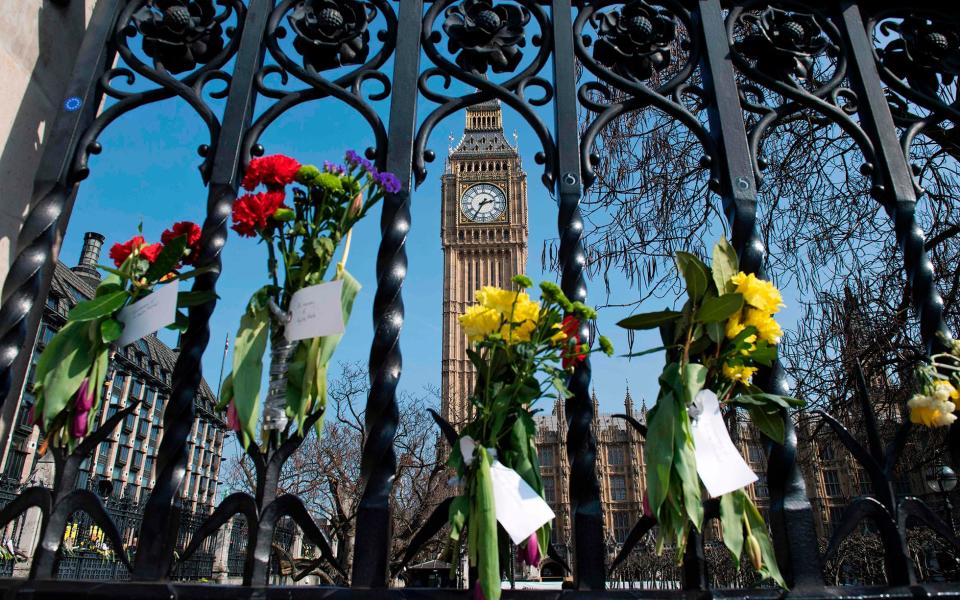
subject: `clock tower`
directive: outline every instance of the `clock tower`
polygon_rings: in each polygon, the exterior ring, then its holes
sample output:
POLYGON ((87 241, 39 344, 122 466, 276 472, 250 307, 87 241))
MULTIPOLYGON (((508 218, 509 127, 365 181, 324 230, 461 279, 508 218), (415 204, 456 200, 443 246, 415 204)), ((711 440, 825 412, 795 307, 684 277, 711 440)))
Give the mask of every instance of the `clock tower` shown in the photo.
POLYGON ((525 174, 516 148, 510 145, 504 135, 500 105, 497 101, 489 101, 467 108, 464 136, 448 155, 442 186, 441 238, 444 262, 442 380, 442 415, 456 426, 462 425, 471 414, 468 399, 474 383, 474 371, 466 353, 468 341, 457 320, 474 301, 474 292, 484 285, 508 287, 513 276, 526 271, 528 232, 527 191, 525 174))

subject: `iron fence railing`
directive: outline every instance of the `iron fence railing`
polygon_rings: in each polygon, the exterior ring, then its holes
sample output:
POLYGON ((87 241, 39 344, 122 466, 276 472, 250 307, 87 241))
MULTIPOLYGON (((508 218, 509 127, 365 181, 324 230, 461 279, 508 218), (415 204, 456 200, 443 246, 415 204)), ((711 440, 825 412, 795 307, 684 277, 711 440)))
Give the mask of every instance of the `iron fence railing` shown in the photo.
MULTIPOLYGON (((652 106, 684 124, 701 143, 713 193, 720 201, 745 271, 761 272, 766 249, 757 232, 757 199, 764 135, 779 122, 807 111, 841 128, 863 155, 873 197, 886 211, 895 232, 926 348, 938 350, 944 332, 943 307, 914 213, 919 191, 906 154, 918 133, 950 134, 960 115, 954 98, 941 96, 930 81, 954 85, 959 13, 945 2, 683 0, 97 0, 76 62, 63 107, 48 136, 31 203, 4 286, 0 322, 0 393, 15 402, 51 278, 58 241, 76 189, 89 172, 88 157, 100 151, 99 136, 116 118, 161 100, 176 99, 195 111, 207 128, 200 173, 209 191, 198 266, 214 268, 195 280, 194 291, 215 290, 227 237, 226 221, 246 163, 265 149, 258 143, 265 130, 291 107, 335 101, 351 106, 369 125, 377 144, 366 152, 378 167, 400 175, 402 190, 387 195, 382 207, 362 472, 363 493, 357 518, 351 581, 355 589, 376 588, 378 596, 405 596, 405 590, 387 591, 392 530, 390 496, 397 463, 392 441, 398 424, 397 387, 402 370, 403 296, 411 197, 435 156, 427 147, 429 136, 444 118, 469 105, 496 98, 518 114, 537 136, 542 184, 557 199, 562 289, 574 300, 587 300, 581 198, 594 179, 595 138, 606 125, 623 115, 652 106), (448 8, 479 14, 505 2, 518 7, 525 39, 490 34, 491 15, 483 14, 484 27, 458 38, 464 29, 442 27, 448 8), (296 29, 302 56, 290 42, 287 20, 294 9, 324 23, 296 29), (833 75, 813 81, 805 72, 813 62, 830 59, 833 75), (211 95, 226 101, 223 110, 214 110, 206 92, 215 79, 227 87, 211 95), (440 87, 454 79, 476 90, 459 96, 440 87), (490 59, 525 52, 523 63, 490 59), (373 100, 390 102, 387 114, 371 108, 373 100), (297 86, 270 87, 274 76, 297 86), (888 48, 907 48, 892 62, 888 48), (683 64, 671 49, 685 48, 683 64)), ((56 509, 66 499, 59 493, 23 492, 0 515, 11 522, 26 506, 39 506, 51 515, 35 558, 30 582, 0 584, 39 597, 72 591, 92 597, 171 596, 165 580, 178 569, 176 548, 185 540, 177 504, 214 300, 191 309, 163 419, 164 436, 157 456, 156 483, 139 523, 98 517, 96 522, 119 539, 132 526, 138 542, 131 566, 134 583, 77 588, 50 578, 88 576, 87 562, 53 555, 67 522, 56 509)), ((910 597, 927 594, 960 595, 953 587, 919 586, 904 541, 908 516, 935 525, 918 501, 900 502, 892 492, 889 466, 865 465, 882 528, 887 588, 826 589, 811 509, 797 462, 797 438, 789 419, 785 444, 768 444, 770 523, 780 564, 793 588, 815 596, 910 597)), ((570 376, 566 414, 573 534, 573 587, 586 593, 603 591, 608 575, 589 392, 591 369, 587 360, 570 376)), ((691 544, 678 579, 683 590, 711 590, 701 540, 691 544)), ((860 404, 871 435, 869 449, 857 448, 857 461, 885 461, 866 397, 860 404)), ((71 482, 81 455, 58 460, 58 480, 71 482)), ((211 597, 209 586, 175 585, 177 597, 211 597)), ((768 390, 785 391, 787 381, 777 366, 762 381, 768 390)), ((229 564, 229 571, 249 578, 257 560, 229 564)), ((960 430, 955 425, 949 443, 956 461, 960 455, 960 430)), ((837 530, 848 531, 862 514, 846 514, 837 530)), ((232 588, 231 597, 252 597, 259 588, 232 588)), ((773 598, 781 592, 762 588, 750 595, 773 598)), ((229 535, 231 545, 243 543, 235 528, 229 535)), ((610 597, 630 597, 631 592, 608 591, 610 597)), ((97 512, 96 498, 83 507, 97 512)))

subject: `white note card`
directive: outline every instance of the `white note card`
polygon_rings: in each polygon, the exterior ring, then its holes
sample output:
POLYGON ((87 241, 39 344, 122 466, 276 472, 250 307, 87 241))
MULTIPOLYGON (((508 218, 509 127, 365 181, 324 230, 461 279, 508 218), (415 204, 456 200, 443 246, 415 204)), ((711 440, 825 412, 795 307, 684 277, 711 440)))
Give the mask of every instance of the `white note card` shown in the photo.
POLYGON ((123 347, 176 321, 176 310, 179 281, 174 281, 161 286, 148 296, 122 309, 116 319, 125 325, 117 343, 119 347, 123 347))
POLYGON ((553 519, 555 515, 548 505, 531 486, 524 481, 517 472, 494 460, 491 466, 491 473, 496 515, 497 519, 515 544, 520 544, 543 525, 553 519))
POLYGON ((719 402, 715 392, 708 390, 702 390, 696 396, 695 403, 702 406, 702 413, 692 424, 692 431, 695 447, 695 454, 698 474, 705 488, 713 498, 742 488, 756 481, 758 477, 751 469, 731 440, 720 410, 719 402))
POLYGON ((296 291, 290 301, 291 321, 287 324, 284 333, 288 342, 340 334, 345 330, 342 309, 341 297, 343 280, 337 280, 312 286, 296 291))

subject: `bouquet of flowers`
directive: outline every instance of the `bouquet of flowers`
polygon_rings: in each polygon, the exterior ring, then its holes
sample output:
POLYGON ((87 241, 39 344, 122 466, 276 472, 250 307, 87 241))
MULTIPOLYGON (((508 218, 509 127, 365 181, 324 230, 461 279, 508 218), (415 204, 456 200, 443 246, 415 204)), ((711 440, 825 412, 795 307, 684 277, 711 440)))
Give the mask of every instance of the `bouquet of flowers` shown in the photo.
POLYGON ((960 374, 960 340, 949 340, 949 352, 938 353, 930 357, 929 363, 920 366, 917 370, 917 376, 921 384, 921 391, 913 396, 908 402, 911 422, 930 428, 949 426, 958 419, 954 413, 957 402, 960 402, 960 374))
MULTIPOLYGON (((596 316, 594 311, 581 303, 569 301, 557 285, 547 282, 541 284, 541 302, 533 301, 526 291, 533 283, 521 274, 511 280, 519 289, 512 291, 487 286, 476 292, 476 302, 458 319, 472 346, 467 353, 477 372, 476 384, 470 400, 475 415, 464 428, 448 462, 463 484, 463 494, 453 499, 449 513, 451 550, 458 556, 460 547, 466 542, 471 566, 477 567, 479 575, 476 592, 491 600, 500 598, 501 561, 507 562, 508 544, 498 538, 498 520, 516 544, 522 544, 521 559, 536 567, 549 544, 551 511, 540 499, 543 513, 503 515, 509 509, 496 488, 502 481, 514 479, 514 490, 527 486, 542 499, 543 492, 534 440, 536 430, 533 414, 533 404, 552 389, 563 398, 571 396, 564 382, 568 372, 591 352, 587 340, 580 338, 581 323, 596 316), (515 523, 521 521, 522 534, 507 522, 508 518, 515 523), (502 504, 495 503, 495 496, 500 497, 502 504)), ((608 354, 613 353, 610 341, 600 336, 600 348, 608 354)))
POLYGON ((725 239, 714 246, 711 268, 693 254, 678 252, 675 259, 686 286, 687 301, 680 312, 671 310, 635 315, 620 322, 620 326, 631 330, 659 328, 668 362, 660 377, 660 390, 655 407, 647 414, 646 456, 648 461, 646 502, 658 526, 658 553, 667 543, 676 546, 678 561, 682 558, 690 528, 701 529, 703 518, 701 479, 705 487, 719 490, 723 539, 737 566, 745 545, 755 570, 785 587, 762 516, 742 487, 757 478, 748 468, 746 483, 735 487, 719 482, 716 486, 706 485, 711 474, 698 469, 698 459, 707 462, 715 448, 696 447, 697 427, 706 427, 706 420, 713 416, 727 447, 735 451, 723 426, 722 411, 745 411, 758 429, 778 443, 783 443, 785 410, 803 405, 801 400, 765 393, 751 382, 759 368, 773 366, 782 331, 774 316, 783 306, 780 292, 772 283, 739 271, 737 254, 725 239))
MULTIPOLYGON (((78 303, 68 312, 66 324, 54 335, 41 354, 36 367, 34 389, 36 400, 30 419, 46 433, 46 442, 55 447, 64 447, 70 451, 89 433, 99 409, 110 356, 124 332, 125 325, 119 317, 124 308, 154 293, 160 285, 196 276, 205 269, 183 270, 197 261, 201 228, 192 222, 182 221, 164 231, 159 243, 148 244, 141 233, 124 243, 114 244, 109 254, 116 268, 98 265, 109 274, 98 286, 92 299, 78 303)), ((183 308, 203 303, 213 298, 213 293, 182 292, 177 295, 177 308, 183 308)), ((177 310, 176 321, 168 327, 180 330, 186 329, 187 317, 185 313, 177 310)))
POLYGON ((326 401, 326 376, 328 365, 341 336, 337 334, 290 341, 284 337, 293 315, 289 312, 291 300, 297 292, 323 283, 340 242, 344 241, 343 253, 332 277, 342 283, 339 306, 345 324, 361 285, 345 270, 352 228, 386 193, 400 190, 400 181, 392 174, 378 171, 369 161, 350 150, 343 166, 326 162, 321 169, 279 154, 252 160, 242 183, 249 193, 262 186, 264 191, 246 194, 234 202, 231 228, 243 237, 257 238, 266 246, 268 283, 254 293, 241 320, 235 344, 232 373, 223 382, 220 406, 226 408, 229 426, 237 432, 245 448, 255 439, 256 426, 261 417, 260 392, 263 359, 269 336, 272 347, 270 388, 262 410, 264 438, 277 441, 288 434, 293 421, 302 438, 308 417, 321 417, 326 401), (291 192, 292 206, 285 204, 288 198, 287 187, 293 185, 291 192))

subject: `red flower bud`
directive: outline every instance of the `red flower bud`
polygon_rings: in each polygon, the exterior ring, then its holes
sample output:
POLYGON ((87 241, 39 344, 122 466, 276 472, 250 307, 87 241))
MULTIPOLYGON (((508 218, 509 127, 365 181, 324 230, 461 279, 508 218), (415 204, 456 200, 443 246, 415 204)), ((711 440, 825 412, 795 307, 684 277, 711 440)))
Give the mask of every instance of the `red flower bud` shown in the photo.
POLYGON ((88 422, 88 416, 89 412, 77 412, 74 416, 71 428, 71 436, 76 439, 82 438, 87 434, 88 422))
POLYGON ((90 385, 89 378, 85 378, 82 382, 74 397, 74 405, 77 412, 88 412, 93 409, 94 397, 93 389, 90 385))
POLYGON ((524 549, 520 556, 521 561, 532 567, 539 567, 541 557, 537 533, 533 532, 528 538, 524 549))
POLYGON ((241 430, 241 425, 237 411, 234 403, 232 400, 228 406, 226 415, 228 427, 235 432, 239 433, 241 430))

